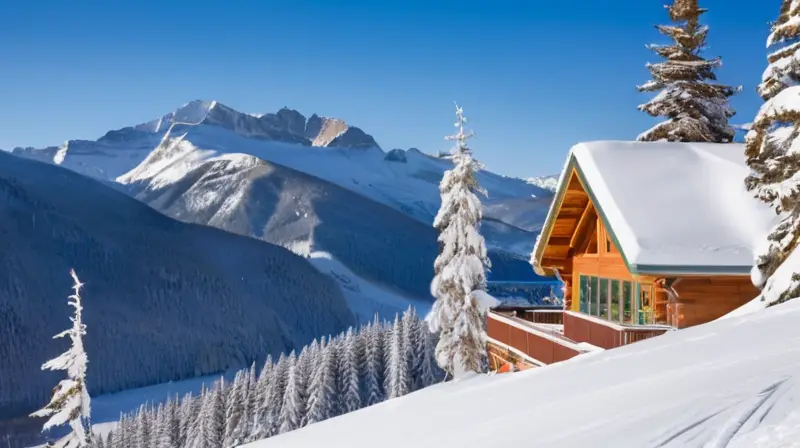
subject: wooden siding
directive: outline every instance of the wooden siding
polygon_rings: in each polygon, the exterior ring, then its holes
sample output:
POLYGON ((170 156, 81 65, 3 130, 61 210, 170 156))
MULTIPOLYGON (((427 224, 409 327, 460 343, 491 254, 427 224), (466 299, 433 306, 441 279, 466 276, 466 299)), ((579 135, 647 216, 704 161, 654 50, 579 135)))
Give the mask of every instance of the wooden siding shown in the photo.
POLYGON ((575 341, 588 343, 604 349, 611 349, 660 335, 666 332, 666 329, 639 328, 633 327, 618 327, 611 325, 598 322, 592 319, 582 317, 578 314, 570 313, 564 313, 564 335, 568 338, 575 341))
POLYGON ((495 314, 489 314, 487 333, 490 338, 515 349, 543 364, 550 364, 566 360, 578 355, 579 351, 557 342, 543 333, 534 329, 524 329, 497 319, 495 314))
POLYGON ((749 276, 743 276, 735 277, 730 276, 726 277, 684 277, 672 284, 677 296, 677 305, 671 305, 672 319, 676 328, 684 328, 708 322, 720 317, 754 299, 759 293, 758 289, 753 285, 749 276))

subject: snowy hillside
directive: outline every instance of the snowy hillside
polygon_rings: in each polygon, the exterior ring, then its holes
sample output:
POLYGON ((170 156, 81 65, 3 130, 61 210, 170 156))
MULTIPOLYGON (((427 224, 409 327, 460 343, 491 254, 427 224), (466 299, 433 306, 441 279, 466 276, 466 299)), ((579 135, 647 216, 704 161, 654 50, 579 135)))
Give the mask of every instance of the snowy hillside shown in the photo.
MULTIPOLYGON (((218 142, 237 137, 217 127, 189 126, 184 136, 166 139, 142 164, 119 180, 130 186, 135 197, 170 216, 184 221, 209 225, 291 248, 306 247, 305 252, 326 251, 359 276, 427 302, 437 248, 435 229, 399 211, 322 179, 264 160, 282 156, 281 147, 268 146, 266 156, 255 148, 251 154, 225 153, 198 148, 188 137, 208 132, 217 136, 211 140, 218 142)), ((492 246, 528 254, 534 238, 532 233, 500 222, 486 221, 483 229, 492 246)), ((523 257, 494 251, 493 257, 498 259, 494 277, 516 279, 519 272, 523 272, 521 279, 533 279, 533 273, 523 257), (508 264, 515 273, 508 272, 508 264)), ((243 151, 250 139, 226 145, 243 151)), ((407 307, 407 302, 396 309, 386 309, 388 318, 407 307)), ((348 153, 327 148, 327 154, 343 157, 348 153)), ((371 311, 359 306, 369 320, 377 309, 371 311)), ((298 149, 291 147, 287 150, 296 155, 298 149)))
POLYGON ((659 447, 800 447, 800 385, 794 383, 800 380, 800 301, 795 301, 742 317, 726 319, 675 332, 613 350, 588 354, 548 367, 511 374, 475 377, 434 387, 290 433, 245 446, 256 448, 294 448, 317 446, 354 448, 375 446, 374 437, 355 437, 369 427, 370 434, 379 434, 383 447, 499 447, 503 446, 652 448, 659 447))
POLYGON ((0 363, 0 419, 23 415, 47 402, 57 375, 40 371, 40 365, 64 348, 51 337, 70 323, 66 297, 70 290, 69 268, 74 267, 86 285, 84 293, 85 321, 89 329, 85 341, 91 365, 90 393, 95 394, 205 374, 250 363, 255 358, 301 346, 321 334, 335 333, 355 322, 335 281, 321 274, 306 260, 285 249, 204 226, 189 225, 170 219, 124 194, 65 169, 0 153, 0 303, 0 359, 14 361, 0 363))

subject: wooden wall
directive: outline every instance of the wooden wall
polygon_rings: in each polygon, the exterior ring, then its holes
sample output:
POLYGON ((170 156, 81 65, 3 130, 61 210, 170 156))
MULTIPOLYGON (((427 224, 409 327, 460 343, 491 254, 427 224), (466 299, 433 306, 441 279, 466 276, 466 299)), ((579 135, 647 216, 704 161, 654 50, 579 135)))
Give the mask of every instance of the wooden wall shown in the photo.
POLYGON ((677 323, 678 328, 683 328, 708 322, 722 316, 755 298, 759 293, 758 289, 753 285, 749 276, 729 277, 684 277, 672 285, 678 296, 677 312, 678 316, 677 323))

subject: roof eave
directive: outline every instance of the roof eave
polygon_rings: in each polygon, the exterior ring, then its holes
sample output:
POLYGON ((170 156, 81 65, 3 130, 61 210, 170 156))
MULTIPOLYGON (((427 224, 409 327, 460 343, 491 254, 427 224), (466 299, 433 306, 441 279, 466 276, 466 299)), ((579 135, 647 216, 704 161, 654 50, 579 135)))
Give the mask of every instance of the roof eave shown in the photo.
POLYGON ((712 275, 721 276, 749 276, 751 272, 752 266, 685 266, 675 265, 676 266, 658 265, 630 264, 631 274, 642 275, 675 276, 693 276, 691 275, 706 276, 712 275))

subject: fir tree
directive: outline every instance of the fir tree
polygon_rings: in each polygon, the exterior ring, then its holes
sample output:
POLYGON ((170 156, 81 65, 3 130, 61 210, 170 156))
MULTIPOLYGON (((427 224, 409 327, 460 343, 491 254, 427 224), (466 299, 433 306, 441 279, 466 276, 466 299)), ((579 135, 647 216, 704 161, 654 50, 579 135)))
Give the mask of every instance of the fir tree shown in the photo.
POLYGON ((797 248, 800 236, 800 153, 797 149, 800 144, 800 28, 797 24, 800 19, 800 3, 796 0, 783 0, 778 20, 774 22, 767 44, 771 51, 768 57, 769 64, 762 77, 763 81, 758 88, 758 92, 765 101, 747 135, 745 152, 751 172, 745 181, 746 188, 781 215, 780 221, 768 236, 763 248, 757 256, 753 273, 753 283, 764 289, 762 296, 770 306, 800 296, 800 277, 795 273, 790 283, 782 288, 768 285, 767 281, 792 252, 797 248))
POLYGON ((364 331, 365 333, 365 356, 363 380, 363 397, 362 401, 365 406, 371 406, 384 400, 384 396, 381 384, 382 384, 381 373, 385 364, 383 361, 381 330, 379 325, 373 324, 369 324, 364 331))
POLYGON ((409 391, 415 391, 422 388, 422 368, 423 358, 425 354, 424 334, 428 330, 422 327, 422 323, 417 317, 414 309, 410 305, 403 318, 405 330, 404 337, 404 346, 409 366, 409 391))
POLYGON ((73 269, 70 273, 74 282, 73 289, 74 293, 69 296, 68 304, 74 308, 74 317, 70 318, 73 324, 71 328, 54 336, 55 339, 69 336, 72 345, 66 352, 42 365, 42 370, 66 370, 68 379, 61 380, 55 388, 50 402, 42 409, 30 415, 34 417, 50 417, 43 427, 43 431, 69 422, 72 431, 61 446, 65 448, 78 447, 88 447, 91 441, 90 420, 90 400, 86 384, 86 373, 88 360, 83 345, 83 337, 86 333, 86 327, 82 321, 82 308, 80 290, 83 285, 73 269))
POLYGON ((261 371, 255 386, 255 394, 253 408, 251 416, 251 427, 247 441, 252 441, 266 437, 268 430, 267 426, 268 408, 272 396, 273 374, 273 365, 271 356, 268 356, 264 366, 261 371))
POLYGON ((391 347, 389 351, 389 358, 387 364, 387 382, 386 389, 388 398, 396 398, 408 394, 408 365, 403 345, 404 335, 403 321, 400 320, 399 316, 396 316, 394 326, 392 332, 391 347))
POLYGON ((196 438, 191 441, 191 445, 196 448, 218 448, 222 446, 224 435, 224 414, 225 416, 224 404, 222 395, 224 387, 223 382, 218 382, 212 389, 202 396, 202 406, 200 411, 197 425, 198 427, 196 438))
POLYGON ((717 79, 713 71, 721 65, 721 58, 706 60, 700 54, 704 48, 709 28, 699 24, 699 18, 707 10, 698 6, 698 0, 675 0, 671 6, 667 6, 670 18, 676 24, 656 26, 657 30, 674 41, 671 45, 651 45, 647 47, 667 61, 646 65, 654 79, 638 87, 640 92, 660 92, 651 100, 638 108, 654 117, 666 117, 667 119, 637 137, 641 141, 713 142, 720 143, 732 143, 735 131, 727 122, 735 113, 729 106, 728 98, 742 89, 709 82, 717 79))
POLYGON ((305 412, 305 404, 303 399, 302 382, 302 374, 299 367, 293 350, 288 359, 288 368, 286 384, 280 418, 280 424, 278 433, 282 434, 299 428, 303 420, 305 412))
POLYGON ((179 447, 187 445, 189 440, 190 432, 192 431, 193 423, 197 417, 195 413, 196 409, 195 402, 197 401, 190 392, 182 398, 179 409, 179 437, 177 445, 179 447))
POLYGON ((322 351, 321 361, 319 366, 316 370, 309 387, 308 412, 307 423, 311 424, 322 421, 335 416, 335 400, 337 395, 336 384, 336 361, 334 358, 335 353, 329 343, 322 351))
POLYGON ((223 447, 230 448, 240 445, 243 440, 239 439, 236 433, 241 421, 246 419, 244 415, 246 404, 246 397, 248 385, 248 371, 243 370, 236 373, 233 383, 231 384, 225 412, 225 428, 223 442, 223 447))
POLYGON ((360 343, 361 339, 355 335, 352 328, 349 328, 343 342, 343 351, 340 364, 341 366, 339 378, 340 379, 341 403, 341 409, 342 413, 349 413, 362 408, 360 385, 360 377, 359 368, 362 363, 361 359, 363 355, 360 343))
POLYGON ((484 315, 472 293, 478 290, 486 290, 486 268, 490 265, 483 237, 477 232, 482 215, 481 203, 475 193, 485 193, 476 180, 475 172, 481 168, 480 164, 472 158, 472 152, 465 142, 473 135, 464 133, 465 120, 462 108, 456 107, 458 133, 447 138, 457 142, 453 157, 454 168, 446 172, 440 185, 442 200, 441 207, 434 221, 434 225, 440 232, 440 251, 434 265, 435 276, 431 285, 432 295, 436 298, 431 313, 431 331, 441 333, 437 349, 437 361, 442 368, 456 377, 468 371, 479 372, 481 368, 481 359, 486 356, 485 333, 483 326, 484 315))

